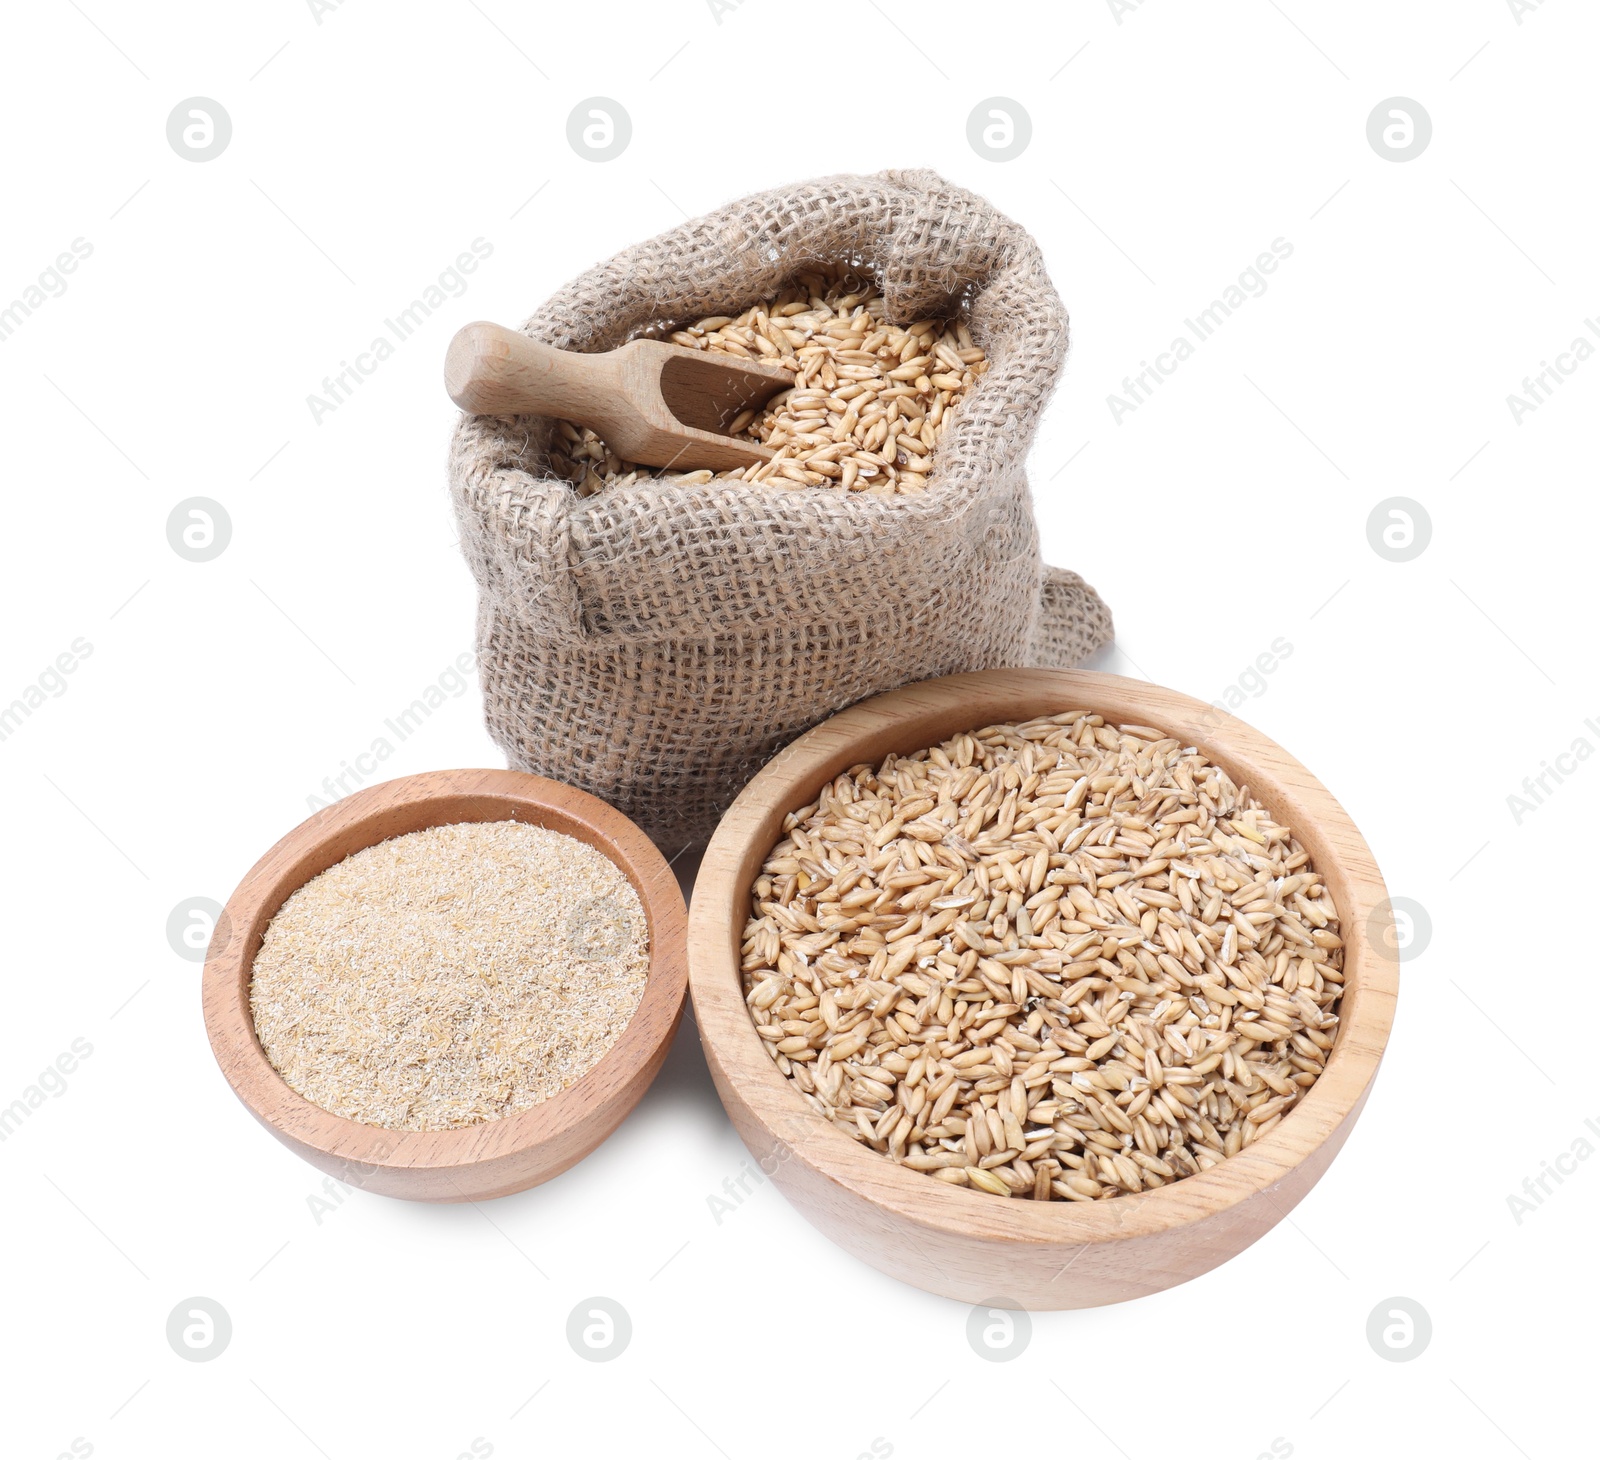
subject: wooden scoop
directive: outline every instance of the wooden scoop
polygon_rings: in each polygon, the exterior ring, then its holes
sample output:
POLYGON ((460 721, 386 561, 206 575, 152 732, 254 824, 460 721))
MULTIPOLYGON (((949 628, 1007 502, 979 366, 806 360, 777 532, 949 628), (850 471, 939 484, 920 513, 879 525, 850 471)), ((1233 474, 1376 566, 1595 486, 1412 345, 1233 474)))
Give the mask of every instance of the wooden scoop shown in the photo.
POLYGON ((494 415, 533 414, 568 420, 595 430, 622 459, 660 468, 734 470, 771 459, 769 447, 726 435, 729 424, 745 409, 758 408, 793 383, 793 374, 779 367, 645 339, 634 340, 610 352, 589 354, 556 349, 489 322, 476 322, 459 329, 448 349, 444 374, 448 396, 466 412, 494 415))

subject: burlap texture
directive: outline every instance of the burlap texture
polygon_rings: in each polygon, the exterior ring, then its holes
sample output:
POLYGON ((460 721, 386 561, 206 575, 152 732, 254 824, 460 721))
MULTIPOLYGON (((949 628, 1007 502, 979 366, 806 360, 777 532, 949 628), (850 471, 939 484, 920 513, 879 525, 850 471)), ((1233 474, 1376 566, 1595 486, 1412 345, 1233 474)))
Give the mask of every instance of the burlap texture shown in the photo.
POLYGON ((669 854, 710 834, 722 812, 762 763, 797 734, 858 699, 918 679, 990 667, 1074 665, 1111 637, 1110 611, 1078 575, 1042 565, 1023 462, 1068 348, 1068 320, 1031 236, 983 200, 924 170, 814 180, 743 199, 618 254, 560 289, 522 328, 552 346, 596 352, 713 313, 737 314, 804 267, 847 260, 881 281, 889 318, 902 323, 961 311, 992 364, 956 410, 935 453, 926 493, 896 497, 721 482, 689 486, 644 482, 582 499, 546 465, 551 421, 462 416, 451 444, 450 479, 463 549, 480 588, 477 646, 488 729, 514 766, 590 790, 636 820, 669 854))

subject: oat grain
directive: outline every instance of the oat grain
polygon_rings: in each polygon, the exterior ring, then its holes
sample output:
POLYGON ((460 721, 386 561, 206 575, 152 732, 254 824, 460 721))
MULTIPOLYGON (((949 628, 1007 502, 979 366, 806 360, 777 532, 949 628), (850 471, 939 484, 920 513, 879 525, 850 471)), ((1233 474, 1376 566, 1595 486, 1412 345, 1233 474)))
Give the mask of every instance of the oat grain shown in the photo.
POLYGON ((907 1167, 997 1196, 1102 1201, 1166 1185, 1233 1156, 1276 1126, 1320 1074, 1337 1032, 1343 952, 1335 903, 1294 833, 1195 748, 1152 727, 1107 725, 1099 714, 1077 711, 958 735, 933 748, 845 772, 789 817, 754 886, 742 946, 743 987, 760 1038, 812 1108, 848 1134, 907 1167))

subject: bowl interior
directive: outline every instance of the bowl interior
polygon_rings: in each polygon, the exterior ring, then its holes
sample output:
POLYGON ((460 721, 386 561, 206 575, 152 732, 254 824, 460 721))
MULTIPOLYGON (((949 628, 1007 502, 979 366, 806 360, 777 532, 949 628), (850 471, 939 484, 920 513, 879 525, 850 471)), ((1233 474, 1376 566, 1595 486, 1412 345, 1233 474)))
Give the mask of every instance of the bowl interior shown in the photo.
POLYGON ((435 772, 364 788, 303 822, 262 858, 231 899, 207 960, 207 1016, 218 1058, 238 1094, 259 1118, 292 1141, 341 1160, 357 1185, 365 1168, 449 1166, 497 1157, 562 1137, 590 1112, 599 1093, 651 1058, 647 1040, 658 1036, 664 1015, 670 1028, 684 999, 683 908, 675 879, 652 843, 630 821, 597 799, 534 776, 512 771, 435 772), (290 895, 312 878, 355 852, 397 836, 441 825, 513 820, 562 832, 597 848, 623 872, 639 897, 648 924, 649 960, 645 991, 622 1036, 585 1075, 555 1096, 507 1117, 450 1130, 409 1132, 365 1125, 323 1110, 292 1090, 271 1065, 256 1033, 248 1001, 253 965, 270 921, 290 895))
POLYGON ((998 671, 923 682, 860 704, 807 733, 769 763, 734 804, 707 852, 693 899, 692 982, 697 1016, 721 1075, 736 1086, 770 1132, 808 1162, 881 1203, 962 1229, 1002 1223, 1008 1236, 1023 1228, 1058 1240, 1067 1229, 1092 1237, 1166 1228, 1203 1210, 1216 1210, 1270 1185, 1291 1170, 1358 1108, 1386 1041, 1397 984, 1395 962, 1369 934, 1385 893, 1371 854, 1338 803, 1295 759, 1243 722, 1190 697, 1120 677, 1075 671, 998 671), (1345 983, 1335 1044, 1322 1075, 1275 1129, 1227 1161, 1158 1189, 1093 1203, 1012 1201, 947 1185, 892 1161, 850 1137, 816 1114, 762 1046, 744 1004, 739 953, 751 886, 791 811, 805 805, 834 777, 856 765, 927 748, 955 734, 1077 709, 1101 713, 1109 724, 1139 724, 1167 732, 1202 751, 1295 832, 1330 889, 1345 942, 1345 983))

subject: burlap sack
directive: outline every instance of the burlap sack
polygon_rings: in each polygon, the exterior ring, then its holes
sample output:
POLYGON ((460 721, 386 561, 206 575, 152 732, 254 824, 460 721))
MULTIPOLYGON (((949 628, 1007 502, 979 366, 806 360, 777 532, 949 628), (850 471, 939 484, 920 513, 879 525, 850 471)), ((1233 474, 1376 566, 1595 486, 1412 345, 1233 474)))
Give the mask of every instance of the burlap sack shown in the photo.
POLYGON ((1109 610, 1077 575, 1042 565, 1023 462, 1067 349, 1067 317, 1030 236, 984 201, 925 170, 821 179, 748 197, 617 255, 560 289, 523 327, 528 335, 557 347, 601 352, 657 324, 743 310, 807 265, 848 260, 881 281, 890 319, 900 322, 961 311, 992 364, 954 414, 938 447, 925 494, 891 497, 717 482, 687 487, 646 482, 581 499, 546 467, 550 421, 462 416, 453 439, 449 470, 463 549, 480 588, 477 645, 488 727, 513 766, 587 789, 635 819, 670 854, 711 833, 721 813, 760 765, 797 734, 858 699, 917 679, 996 666, 1072 666, 1111 637, 1109 610))

